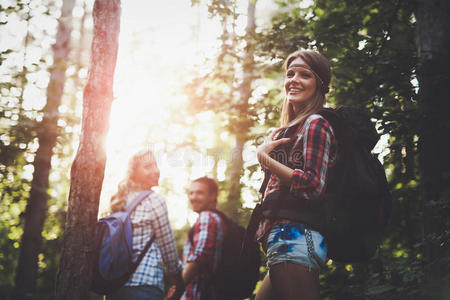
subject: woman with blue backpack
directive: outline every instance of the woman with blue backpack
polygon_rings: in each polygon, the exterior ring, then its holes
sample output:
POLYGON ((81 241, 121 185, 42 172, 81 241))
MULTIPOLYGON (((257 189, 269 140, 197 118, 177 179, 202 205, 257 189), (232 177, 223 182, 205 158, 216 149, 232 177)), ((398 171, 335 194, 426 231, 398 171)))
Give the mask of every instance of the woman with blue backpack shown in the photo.
POLYGON ((317 113, 325 106, 325 95, 329 90, 331 75, 330 65, 326 58, 316 51, 300 50, 293 53, 286 59, 284 84, 286 96, 281 113, 281 127, 275 130, 257 150, 257 157, 263 169, 270 177, 263 191, 263 201, 261 207, 262 216, 256 234, 256 239, 261 242, 267 255, 267 264, 269 271, 258 290, 256 299, 319 299, 319 271, 321 266, 325 264, 327 255, 327 245, 322 232, 325 218, 319 202, 327 184, 327 170, 334 164, 336 157, 336 142, 333 130, 329 122, 317 113))
POLYGON ((132 246, 133 256, 141 259, 134 272, 120 289, 105 297, 109 300, 122 300, 155 299, 160 300, 164 299, 163 273, 163 261, 170 278, 177 288, 172 299, 178 299, 184 290, 184 286, 181 275, 182 267, 177 254, 173 233, 169 224, 167 207, 164 197, 152 191, 152 187, 157 186, 160 174, 154 154, 149 150, 143 150, 133 155, 130 159, 126 176, 118 185, 118 191, 111 197, 111 212, 125 211, 128 205, 133 205, 138 197, 145 196, 137 205, 130 214, 132 229, 132 246), (149 242, 153 237, 155 242, 149 242), (148 251, 143 253, 147 247, 148 251))

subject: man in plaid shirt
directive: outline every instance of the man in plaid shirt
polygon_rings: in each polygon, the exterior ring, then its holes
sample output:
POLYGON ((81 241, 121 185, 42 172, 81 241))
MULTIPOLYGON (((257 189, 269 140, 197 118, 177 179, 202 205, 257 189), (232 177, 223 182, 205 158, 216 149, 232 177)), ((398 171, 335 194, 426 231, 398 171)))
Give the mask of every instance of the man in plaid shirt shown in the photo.
POLYGON ((224 225, 218 213, 214 211, 216 209, 218 189, 217 183, 214 180, 207 177, 201 177, 192 182, 189 193, 189 199, 192 206, 193 210, 199 214, 197 221, 190 231, 184 247, 183 258, 184 265, 183 278, 186 285, 185 291, 181 299, 188 300, 211 299, 209 300, 223 299, 227 298, 219 293, 210 282, 212 276, 221 258, 221 253, 225 230, 224 225))

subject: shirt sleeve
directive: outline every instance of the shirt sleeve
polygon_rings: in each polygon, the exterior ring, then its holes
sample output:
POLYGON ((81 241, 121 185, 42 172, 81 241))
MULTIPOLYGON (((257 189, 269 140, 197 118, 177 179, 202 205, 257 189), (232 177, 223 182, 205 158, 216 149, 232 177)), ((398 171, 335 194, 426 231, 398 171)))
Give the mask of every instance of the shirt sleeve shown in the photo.
POLYGON ((293 175, 291 179, 290 192, 297 196, 302 196, 307 199, 318 199, 324 191, 326 184, 326 177, 328 168, 331 145, 333 138, 333 134, 329 124, 324 118, 320 117, 309 122, 307 121, 303 137, 303 143, 304 169, 294 169, 293 175))
POLYGON ((159 248, 161 252, 165 267, 167 268, 167 272, 170 274, 176 273, 177 271, 181 270, 181 265, 179 261, 173 234, 169 221, 168 216, 167 206, 163 197, 159 196, 153 198, 151 202, 153 212, 156 217, 152 221, 152 227, 154 231, 155 235, 155 239, 159 248))
POLYGON ((212 212, 204 211, 199 214, 198 220, 194 226, 193 245, 194 249, 187 258, 187 262, 196 262, 201 264, 205 264, 209 261, 213 254, 213 250, 218 230, 218 223, 212 212))

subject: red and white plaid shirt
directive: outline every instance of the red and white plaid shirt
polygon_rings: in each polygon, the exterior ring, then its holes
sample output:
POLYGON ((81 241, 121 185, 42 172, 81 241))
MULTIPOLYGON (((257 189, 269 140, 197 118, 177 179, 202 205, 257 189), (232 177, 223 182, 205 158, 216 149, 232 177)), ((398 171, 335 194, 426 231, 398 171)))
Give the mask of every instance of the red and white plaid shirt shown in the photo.
MULTIPOLYGON (((200 265, 200 273, 190 282, 186 285, 186 289, 181 299, 186 300, 197 300, 201 298, 202 283, 207 285, 210 279, 217 267, 220 261, 225 228, 223 222, 218 213, 208 210, 200 212, 197 220, 193 227, 191 236, 187 237, 183 253, 183 263, 196 262, 200 265)), ((211 300, 226 299, 216 292, 212 286, 208 286, 211 288, 211 300)))
MULTIPOLYGON (((306 119, 303 126, 299 126, 294 134, 294 141, 291 148, 288 152, 287 165, 294 170, 290 185, 290 192, 294 195, 303 199, 313 201, 320 198, 325 191, 326 183, 326 179, 328 167, 334 164, 336 159, 336 142, 332 128, 328 121, 319 114, 313 114, 306 119)), ((256 236, 257 241, 261 239, 268 233, 270 229, 276 223, 267 219, 263 219, 260 223, 256 236)), ((264 198, 274 191, 280 190, 281 186, 281 181, 276 175, 272 174, 264 193, 264 198)))

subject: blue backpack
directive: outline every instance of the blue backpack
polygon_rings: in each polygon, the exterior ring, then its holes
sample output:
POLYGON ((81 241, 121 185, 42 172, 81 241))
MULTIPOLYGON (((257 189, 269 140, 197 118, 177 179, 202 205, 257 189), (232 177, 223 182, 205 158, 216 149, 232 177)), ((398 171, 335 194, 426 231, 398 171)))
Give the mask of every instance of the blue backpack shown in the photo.
POLYGON ((135 200, 127 206, 125 211, 116 212, 106 217, 102 218, 97 222, 95 239, 96 243, 92 285, 91 290, 98 294, 107 295, 117 290, 125 284, 134 272, 154 240, 154 235, 149 241, 142 252, 138 257, 133 251, 132 244, 132 226, 130 218, 131 213, 143 199, 152 193, 152 191, 144 191, 137 196, 135 200))

